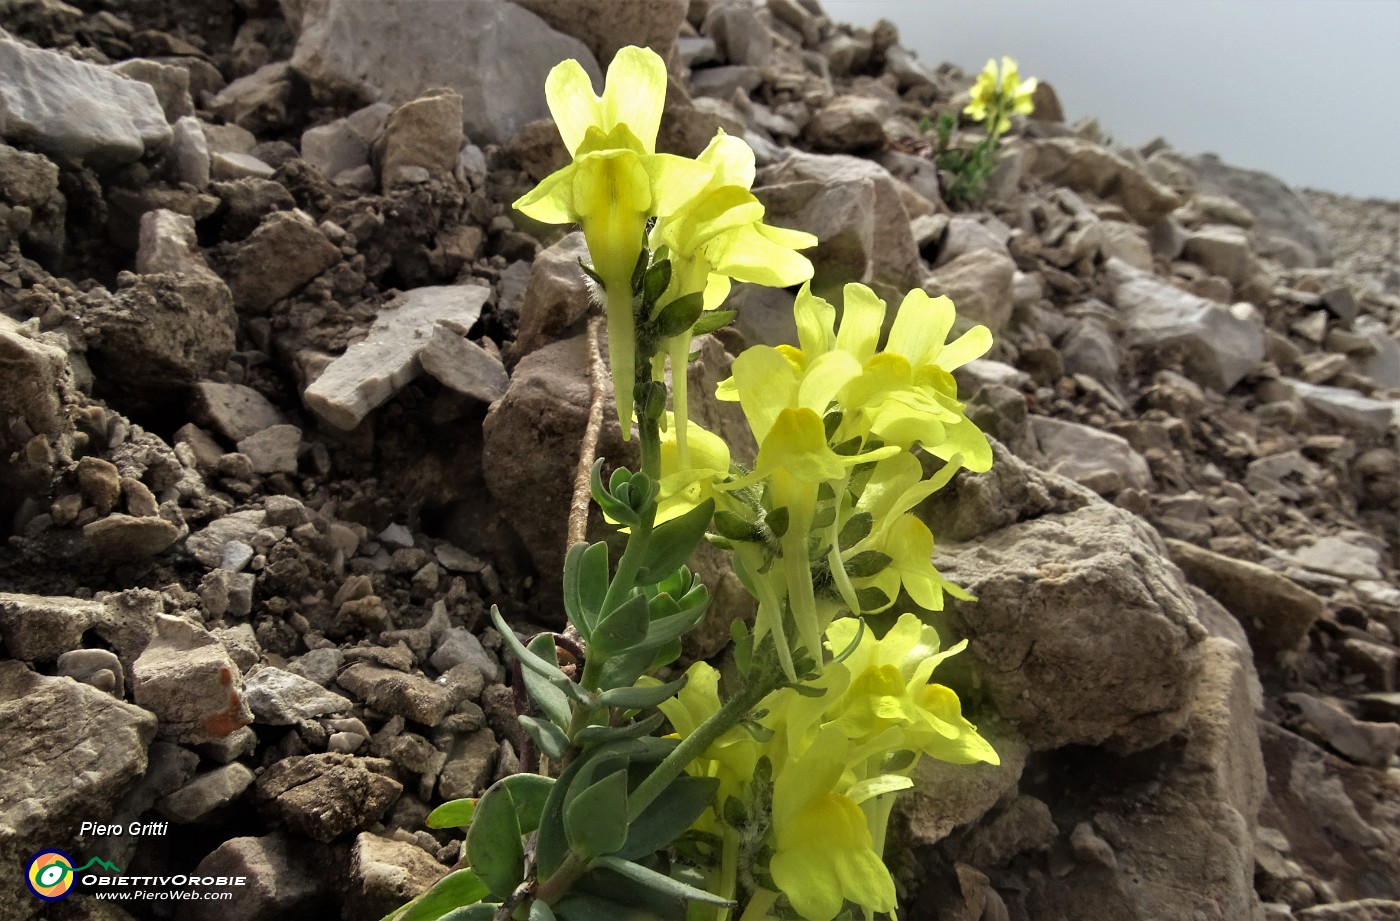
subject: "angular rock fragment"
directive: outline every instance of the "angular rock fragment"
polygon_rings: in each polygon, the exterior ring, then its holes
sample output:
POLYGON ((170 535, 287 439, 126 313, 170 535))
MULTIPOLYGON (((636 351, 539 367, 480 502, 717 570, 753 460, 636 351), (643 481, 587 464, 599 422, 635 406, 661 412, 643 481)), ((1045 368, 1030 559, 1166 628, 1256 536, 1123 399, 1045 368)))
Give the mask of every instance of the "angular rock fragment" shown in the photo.
POLYGON ((256 794, 267 810, 294 831, 324 843, 378 821, 399 796, 403 787, 389 776, 369 769, 367 760, 339 754, 328 753, 283 759, 269 767, 256 781, 256 794))
POLYGON ((171 741, 195 744, 219 739, 252 722, 253 717, 242 695, 242 676, 222 644, 211 634, 190 622, 161 614, 156 621, 157 634, 132 666, 132 693, 137 702, 160 718, 159 735, 171 741))
POLYGON ((444 286, 412 289, 379 314, 367 337, 330 363, 302 395, 306 405, 329 423, 346 431, 354 428, 372 411, 421 373, 420 353, 428 346, 433 328, 441 321, 449 321, 459 328, 468 329, 475 323, 490 292, 480 286, 444 286))
POLYGON ((287 212, 279 211, 268 215, 234 255, 229 265, 228 282, 238 310, 257 315, 267 313, 276 302, 297 292, 318 275, 340 260, 340 250, 315 225, 309 216, 299 210, 287 212))

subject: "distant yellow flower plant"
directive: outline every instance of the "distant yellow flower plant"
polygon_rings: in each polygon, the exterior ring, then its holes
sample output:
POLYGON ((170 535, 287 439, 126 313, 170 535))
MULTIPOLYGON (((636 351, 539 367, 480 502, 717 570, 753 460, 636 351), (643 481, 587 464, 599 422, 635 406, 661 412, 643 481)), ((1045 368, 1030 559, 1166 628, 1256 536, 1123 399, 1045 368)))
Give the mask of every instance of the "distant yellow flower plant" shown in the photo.
POLYGON ((962 111, 976 121, 987 121, 989 135, 996 138, 1011 127, 1010 116, 1014 114, 1029 114, 1034 110, 1033 95, 1038 83, 1037 78, 1020 79, 1017 62, 1007 56, 1002 56, 1000 69, 994 59, 989 60, 972 88, 972 100, 962 111))

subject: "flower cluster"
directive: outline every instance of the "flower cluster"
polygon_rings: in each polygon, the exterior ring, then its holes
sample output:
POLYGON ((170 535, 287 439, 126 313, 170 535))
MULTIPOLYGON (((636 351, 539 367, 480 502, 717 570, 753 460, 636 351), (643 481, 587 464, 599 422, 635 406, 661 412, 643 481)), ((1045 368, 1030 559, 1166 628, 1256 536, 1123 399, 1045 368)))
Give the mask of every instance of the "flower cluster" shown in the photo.
MULTIPOLYGON (((696 826, 721 841, 720 854, 709 870, 712 890, 732 898, 740 887, 747 890, 749 905, 772 905, 782 895, 797 914, 809 921, 830 921, 848 901, 867 912, 891 912, 895 907, 894 883, 881 858, 893 793, 913 785, 908 774, 922 755, 953 763, 1000 762, 994 750, 962 715, 956 694, 929 679, 939 662, 963 649, 964 642, 940 652, 937 633, 907 613, 878 641, 850 617, 833 622, 825 633, 830 650, 847 658, 827 664, 820 678, 804 689, 784 688, 762 700, 756 727, 736 727, 719 738, 690 768, 693 775, 718 779, 716 804, 696 826)), ((661 708, 683 739, 719 708, 718 675, 712 667, 700 662, 689 668, 686 688, 661 708)))
POLYGON ((1000 71, 995 60, 989 59, 984 69, 978 77, 971 91, 972 99, 963 112, 976 121, 987 121, 989 135, 995 139, 1011 127, 1010 116, 1016 114, 1030 114, 1034 108, 1032 97, 1039 82, 1034 78, 1020 79, 1017 63, 1010 57, 1002 56, 1000 71))
POLYGON ((725 442, 690 424, 689 441, 695 446, 687 458, 672 446, 678 425, 662 440, 662 517, 677 515, 709 498, 717 502, 716 527, 735 552, 736 570, 759 601, 756 640, 772 632, 784 668, 794 677, 787 624, 791 623, 803 649, 818 650, 822 633, 840 609, 864 614, 889 608, 902 587, 922 608, 941 611, 943 591, 959 592, 938 575, 930 560, 934 537, 911 510, 949 480, 958 469, 987 470, 993 458, 984 434, 965 416, 951 371, 986 352, 992 340, 986 327, 977 326, 947 343, 956 316, 951 301, 915 290, 903 300, 882 350, 878 348, 887 305, 863 284, 846 285, 842 321, 835 325, 836 308, 804 287, 795 304, 800 346, 752 347, 734 361, 731 379, 720 384, 718 397, 739 402, 760 449, 753 470, 735 475, 725 442), (916 445, 944 463, 935 476, 925 479, 921 462, 909 450, 916 445))
POLYGON ((523 214, 545 223, 578 223, 582 229, 607 308, 610 365, 624 438, 630 437, 637 366, 652 361, 652 354, 637 354, 637 322, 655 321, 666 309, 690 299, 695 306, 677 330, 665 329, 657 354, 671 357, 677 416, 685 419, 684 368, 694 322, 701 309, 717 307, 728 293, 730 279, 779 286, 793 285, 812 277, 811 262, 794 252, 817 243, 812 235, 763 224, 764 209, 750 190, 755 174, 753 151, 741 140, 720 133, 696 160, 655 151, 665 100, 666 72, 662 59, 648 48, 622 48, 610 64, 603 94, 597 96, 579 62, 568 59, 552 69, 546 84, 547 103, 573 160, 514 203, 523 214), (646 315, 638 317, 638 280, 651 258, 668 263, 663 290, 647 300, 646 315))

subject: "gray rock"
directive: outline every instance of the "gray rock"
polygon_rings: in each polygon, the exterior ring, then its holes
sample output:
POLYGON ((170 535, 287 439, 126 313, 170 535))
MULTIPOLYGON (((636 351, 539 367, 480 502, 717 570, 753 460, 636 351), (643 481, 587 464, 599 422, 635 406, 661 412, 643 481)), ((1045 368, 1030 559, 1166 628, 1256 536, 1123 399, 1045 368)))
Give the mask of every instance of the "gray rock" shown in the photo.
POLYGON ((1381 576, 1379 565, 1382 554, 1374 548, 1362 543, 1335 536, 1328 536, 1319 539, 1307 546, 1286 554, 1286 558, 1303 568, 1349 580, 1379 580, 1381 576))
POLYGON ((490 784, 497 760, 498 748, 496 740, 489 729, 481 729, 457 740, 449 753, 449 758, 439 777, 438 786, 438 795, 445 800, 480 796, 490 784))
POLYGON ((256 782, 256 796, 268 811, 294 831, 321 842, 328 842, 352 831, 360 830, 380 819, 399 796, 403 786, 390 777, 370 769, 370 761, 340 754, 327 753, 282 759, 266 769, 256 782))
MULTIPOLYGON (((47 678, 14 661, 0 662, 0 773, 5 777, 5 795, 0 801, 0 860, 15 868, 37 851, 71 839, 82 820, 96 820, 111 815, 119 799, 147 769, 147 750, 155 733, 156 719, 148 712, 71 678, 47 678)), ((0 913, 9 918, 32 918, 36 900, 19 886, 12 886, 0 895, 0 913)))
POLYGON ((426 678, 363 663, 355 663, 338 676, 337 683, 373 708, 381 712, 400 716, 426 726, 434 726, 441 722, 457 701, 449 689, 426 678))
POLYGON ((211 522, 199 531, 192 534, 186 539, 186 549, 200 562, 209 568, 219 567, 223 561, 226 545, 233 541, 251 542, 256 534, 265 526, 266 514, 263 510, 245 510, 226 515, 211 522))
POLYGON ((1030 421, 1040 449, 1047 459, 1049 472, 1075 480, 1103 495, 1116 493, 1127 487, 1151 491, 1154 479, 1145 459, 1119 436, 1079 424, 1036 415, 1030 421))
POLYGON ((941 548, 934 561, 944 575, 980 599, 976 603, 948 600, 949 629, 970 639, 967 667, 975 670, 996 709, 1039 751, 1071 744, 1105 744, 1128 752, 1157 744, 1182 727, 1200 662, 1197 646, 1206 634, 1195 617, 1193 600, 1155 533, 1134 516, 1096 500, 1076 510, 1015 523, 966 544, 941 548))
POLYGON ((1203 666, 1199 683, 1193 687, 1182 744, 1162 750, 1141 775, 1110 758, 1077 773, 1073 786, 1057 802, 1056 821, 1091 815, 1090 832, 1106 846, 1092 848, 1098 856, 1111 852, 1116 873, 1099 860, 1067 874, 1040 874, 1033 878, 1025 895, 1027 918, 1048 919, 1111 918, 1127 921, 1262 921, 1264 914, 1254 887, 1253 843, 1256 818, 1267 788, 1250 686, 1252 673, 1246 655, 1230 641, 1212 637, 1201 646, 1203 666), (1117 806, 1131 801, 1131 809, 1117 806))
POLYGON ((52 661, 67 652, 82 648, 82 635, 102 618, 102 603, 93 601, 59 596, 51 597, 22 594, 0 593, 0 636, 4 641, 7 655, 28 662, 52 661))
POLYGON ((275 172, 273 167, 261 159, 248 153, 225 151, 213 151, 210 155, 210 172, 212 180, 229 181, 248 178, 270 180, 275 172))
POLYGON ((314 278, 340 260, 340 249, 324 236, 307 214, 298 211, 278 211, 268 215, 234 255, 229 264, 228 281, 240 310, 256 314, 266 313, 277 301, 294 294, 314 278))
POLYGON ((389 915, 407 902, 422 894, 449 871, 419 846, 362 831, 356 838, 350 854, 349 879, 350 894, 343 921, 373 921, 389 915))
POLYGON ((332 181, 341 174, 369 164, 372 144, 380 134, 394 107, 388 103, 380 102, 372 104, 326 124, 307 129, 302 135, 301 148, 303 159, 320 169, 332 181))
POLYGON ((964 215, 955 215, 949 219, 944 217, 943 222, 946 228, 934 267, 939 267, 967 253, 979 250, 989 250, 1003 254, 1007 254, 1007 241, 1011 231, 1000 221, 992 218, 987 222, 964 215))
POLYGON ((386 191, 408 183, 413 170, 425 170, 429 176, 445 176, 451 174, 464 139, 462 125, 463 97, 450 90, 435 90, 402 105, 389 116, 384 131, 381 182, 386 191))
POLYGON ((858 153, 882 148, 887 141, 882 123, 889 113, 889 105, 883 101, 864 96, 839 95, 815 111, 805 129, 806 138, 815 149, 837 153, 858 153))
POLYGON ((193 273, 214 277, 200 249, 193 219, 187 215, 164 209, 154 209, 141 216, 135 267, 138 274, 172 274, 193 273))
POLYGON ((1393 723, 1375 723, 1358 720, 1336 703, 1301 692, 1291 692, 1283 695, 1283 700, 1300 711, 1314 739, 1324 743, 1354 763, 1366 766, 1384 768, 1400 746, 1400 725, 1393 723))
POLYGON ((665 59, 669 54, 688 11, 688 0, 512 0, 517 4, 533 12, 556 30, 580 40, 586 45, 600 64, 607 65, 619 49, 631 45, 650 47, 665 59))
POLYGON ((1371 316, 1357 317, 1354 329, 1368 340, 1372 347, 1373 354, 1358 357, 1356 364, 1357 370, 1383 388, 1400 388, 1400 343, 1388 331, 1384 324, 1371 316))
POLYGON ((233 444, 270 427, 287 423, 281 412, 256 390, 243 385, 201 381, 192 388, 193 415, 202 424, 212 429, 233 444))
POLYGON ((1325 228, 1311 212, 1301 197, 1282 181, 1267 173, 1230 166, 1211 153, 1194 157, 1176 156, 1179 162, 1192 172, 1199 189, 1228 197, 1245 207, 1256 219, 1255 227, 1263 255, 1279 256, 1286 252, 1301 252, 1305 257, 1304 264, 1310 266, 1331 264, 1331 243, 1325 228))
POLYGON ((549 343, 569 336, 587 313, 590 303, 588 291, 578 260, 588 258, 588 250, 582 233, 575 231, 537 254, 529 270, 529 277, 519 304, 519 326, 513 353, 518 360, 549 343))
POLYGON ((877 292, 898 299, 922 280, 923 270, 897 182, 884 167, 869 161, 841 154, 826 155, 795 153, 777 165, 762 170, 754 193, 766 207, 768 223, 811 232, 819 238, 818 246, 804 252, 816 267, 812 286, 820 295, 838 297, 840 286, 853 281, 878 284, 877 292))
POLYGON ((172 821, 181 824, 189 824, 202 821, 240 797, 252 784, 255 778, 254 772, 242 763, 233 762, 198 775, 186 785, 164 797, 155 805, 161 814, 172 821))
POLYGON ((161 517, 138 517, 117 513, 84 525, 82 533, 89 552, 97 559, 111 563, 141 560, 160 554, 176 542, 183 535, 179 526, 161 517))
POLYGON ((759 68, 746 65, 721 65, 723 66, 705 68, 693 73, 689 89, 693 96, 698 97, 702 96, 725 100, 732 100, 737 92, 746 96, 758 88, 763 82, 763 71, 759 68))
POLYGON ((975 823, 1011 790, 1015 789, 1022 776, 1029 748, 1012 730, 998 723, 991 724, 979 719, 979 732, 992 741, 1000 759, 1000 764, 955 765, 930 758, 921 758, 911 774, 917 786, 896 798, 894 810, 904 821, 911 847, 930 847, 945 839, 954 829, 975 823))
POLYGON ((290 119, 290 105, 294 90, 293 83, 295 76, 286 61, 274 61, 234 80, 208 100, 208 108, 221 120, 238 126, 255 134, 263 134, 286 127, 290 119))
POLYGON ((1033 152, 1030 169, 1033 174, 1052 183, 1068 186, 1076 191, 1087 192, 1119 203, 1137 223, 1149 228, 1181 204, 1181 198, 1170 189, 1158 183, 1125 159, 1091 142, 1076 138, 1052 138, 1034 142, 1030 148, 1033 152))
POLYGON ((298 468, 298 456, 302 442, 301 428, 288 424, 281 424, 268 427, 239 441, 237 445, 238 452, 247 455, 251 461, 254 472, 261 474, 286 473, 296 473, 298 468))
POLYGON ((729 63, 762 67, 768 64, 773 53, 773 39, 756 9, 748 4, 721 4, 713 7, 706 15, 700 28, 702 34, 714 40, 723 58, 729 63))
POLYGON ((479 639, 465 628, 453 627, 443 632, 430 661, 434 668, 443 673, 461 664, 470 664, 479 670, 488 683, 494 683, 502 679, 499 661, 483 647, 479 639))
POLYGON ((353 0, 330 0, 305 7, 299 37, 291 62, 320 98, 404 103, 418 96, 426 87, 445 86, 462 95, 465 132, 476 143, 504 144, 526 123, 549 116, 543 88, 548 71, 560 60, 577 58, 596 86, 602 87, 602 74, 586 45, 554 30, 536 15, 515 4, 482 0, 427 4, 406 0, 364 3, 353 0))
POLYGON ((1397 424, 1397 411, 1400 407, 1400 401, 1374 399, 1347 388, 1312 384, 1283 377, 1282 381, 1307 408, 1337 423, 1367 432, 1382 434, 1397 424))
POLYGON ((245 698, 256 722, 269 725, 295 725, 301 721, 327 715, 344 713, 352 709, 352 701, 299 674, 270 666, 253 669, 245 678, 245 698))
POLYGON ((224 841, 199 863, 194 873, 203 876, 242 876, 248 881, 246 885, 232 888, 233 898, 227 901, 191 902, 182 907, 181 921, 225 921, 229 918, 266 919, 295 916, 317 910, 331 898, 332 878, 319 864, 326 856, 303 840, 292 842, 283 832, 261 837, 239 837, 224 841))
POLYGON ((419 356, 423 369, 446 386, 459 393, 486 403, 494 402, 505 394, 509 380, 501 359, 497 353, 484 349, 444 324, 438 324, 433 330, 430 340, 419 356))
POLYGON ((149 85, 154 91, 166 121, 173 124, 179 119, 192 116, 194 112, 194 105, 190 91, 190 71, 184 67, 144 58, 131 58, 112 65, 111 70, 123 76, 149 85))
POLYGON ((213 273, 191 273, 127 276, 130 283, 109 298, 94 299, 83 313, 82 322, 89 331, 89 359, 95 372, 116 389, 133 398, 171 397, 196 381, 222 370, 234 351, 237 317, 229 288, 213 273))
POLYGON ((116 655, 106 649, 77 649, 62 654, 57 659, 55 672, 60 677, 69 677, 110 694, 120 700, 125 694, 124 668, 116 655))
POLYGON ((1400 921, 1400 901, 1380 899, 1361 899, 1361 900, 1319 905, 1293 912, 1290 916, 1298 921, 1400 921))
POLYGON ((1168 539, 1167 543, 1172 559, 1191 583, 1201 588, 1222 604, 1243 626, 1255 655, 1266 661, 1296 651, 1306 638, 1312 625, 1325 611, 1325 603, 1321 598, 1285 577, 1258 564, 1217 553, 1182 541, 1168 539))
POLYGON ((132 694, 138 704, 156 714, 160 721, 159 736, 170 741, 193 744, 219 739, 252 722, 252 714, 242 696, 242 675, 223 645, 208 631, 180 618, 160 614, 156 619, 156 635, 132 665, 132 694))
POLYGON ((1225 393, 1264 360, 1264 334, 1260 323, 1238 318, 1229 310, 1203 298, 1187 293, 1119 260, 1107 262, 1107 274, 1113 293, 1113 302, 1122 314, 1125 327, 1125 344, 1140 347, 1154 353, 1179 353, 1186 373, 1199 383, 1225 393))
POLYGON ((1069 330, 1057 343, 1065 372, 1070 375, 1083 374, 1113 389, 1119 385, 1120 352, 1116 338, 1102 323, 1092 320, 1083 320, 1072 325, 1069 330))
POLYGON ((976 249, 965 253, 940 267, 923 282, 923 289, 933 295, 946 295, 954 301, 960 321, 969 324, 985 324, 995 336, 1006 326, 1014 308, 1013 285, 1016 266, 1008 254, 991 249, 976 249))
POLYGON ((439 321, 447 321, 464 330, 474 325, 491 291, 478 286, 421 287, 405 293, 378 315, 366 338, 332 361, 302 395, 306 405, 329 423, 346 431, 355 428, 372 410, 383 404, 421 372, 420 353, 427 347, 433 329, 439 321))
POLYGON ((103 169, 128 163, 161 149, 170 141, 171 133, 155 91, 147 84, 124 77, 110 69, 79 61, 52 51, 29 47, 8 38, 0 38, 0 72, 8 76, 0 86, 0 137, 35 147, 58 160, 103 169))
POLYGON ((1183 257, 1198 264, 1212 274, 1226 278, 1232 285, 1238 286, 1248 279, 1256 270, 1256 264, 1247 234, 1239 228, 1227 225, 1210 224, 1188 233, 1183 250, 1183 257))

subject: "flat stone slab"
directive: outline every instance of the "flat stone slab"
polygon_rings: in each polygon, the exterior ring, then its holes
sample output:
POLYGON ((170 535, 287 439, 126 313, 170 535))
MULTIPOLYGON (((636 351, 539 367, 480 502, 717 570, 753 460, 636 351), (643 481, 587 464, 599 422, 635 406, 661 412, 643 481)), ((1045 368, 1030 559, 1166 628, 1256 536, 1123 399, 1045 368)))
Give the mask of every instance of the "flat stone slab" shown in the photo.
POLYGON ((487 288, 475 286, 438 286, 415 289, 404 294, 380 313, 366 337, 330 363, 320 377, 307 388, 303 396, 306 406, 327 422, 343 430, 352 430, 374 409, 386 402, 421 373, 420 355, 432 340, 434 327, 441 321, 466 330, 476 322, 490 293, 487 288))

